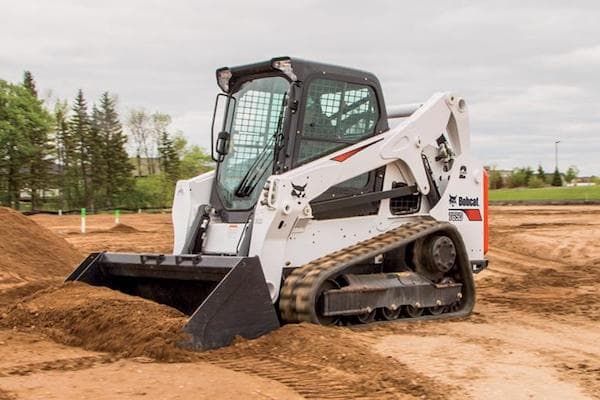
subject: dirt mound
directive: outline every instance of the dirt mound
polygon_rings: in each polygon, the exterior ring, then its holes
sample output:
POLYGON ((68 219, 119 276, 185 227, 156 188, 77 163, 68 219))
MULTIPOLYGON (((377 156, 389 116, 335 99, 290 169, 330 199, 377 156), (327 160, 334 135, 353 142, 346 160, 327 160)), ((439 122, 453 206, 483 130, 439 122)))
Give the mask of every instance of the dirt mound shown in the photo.
POLYGON ((63 278, 51 278, 49 279, 42 279, 29 282, 22 282, 0 291, 0 310, 14 304, 24 298, 30 296, 36 292, 51 287, 59 287, 63 282, 63 278))
POLYGON ((11 393, 5 391, 1 389, 0 390, 0 400, 15 400, 16 398, 10 394, 11 393))
POLYGON ((442 399, 448 398, 449 394, 458 392, 457 388, 436 381, 414 371, 410 367, 395 360, 375 353, 368 338, 359 339, 350 329, 342 327, 325 327, 307 323, 286 325, 275 331, 254 340, 240 340, 228 347, 200 354, 200 358, 236 371, 256 374, 260 376, 278 381, 292 388, 306 398, 347 398, 380 399, 415 398, 442 399))
POLYGON ((7 277, 15 277, 19 280, 26 281, 41 278, 64 276, 70 272, 82 260, 82 255, 63 239, 57 236, 49 230, 39 225, 27 217, 9 208, 0 208, 0 262, 0 281, 7 277))
POLYGON ((131 226, 124 224, 120 223, 107 230, 107 232, 124 233, 135 233, 140 232, 139 230, 131 226))
POLYGON ((175 343, 186 338, 180 331, 187 318, 175 309, 105 288, 101 287, 94 287, 75 281, 61 286, 39 291, 11 308, 0 318, 0 327, 40 332, 61 343, 82 347, 89 350, 112 352, 127 357, 146 356, 165 361, 182 361, 190 358, 190 353, 177 347, 175 343))

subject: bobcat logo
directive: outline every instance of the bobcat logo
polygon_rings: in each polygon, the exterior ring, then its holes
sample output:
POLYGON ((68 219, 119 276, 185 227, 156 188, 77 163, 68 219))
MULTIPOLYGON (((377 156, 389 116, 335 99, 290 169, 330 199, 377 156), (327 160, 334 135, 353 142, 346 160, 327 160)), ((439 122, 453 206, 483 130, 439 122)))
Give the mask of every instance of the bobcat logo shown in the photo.
POLYGON ((465 179, 467 174, 467 167, 463 165, 461 167, 460 165, 460 170, 459 179, 465 179))
POLYGON ((306 197, 305 196, 305 191, 307 184, 303 185, 304 186, 296 185, 292 183, 292 188, 291 195, 295 197, 302 198, 306 197))
POLYGON ((451 196, 453 195, 449 195, 449 202, 450 206, 454 206, 453 207, 457 205, 457 195, 451 196))

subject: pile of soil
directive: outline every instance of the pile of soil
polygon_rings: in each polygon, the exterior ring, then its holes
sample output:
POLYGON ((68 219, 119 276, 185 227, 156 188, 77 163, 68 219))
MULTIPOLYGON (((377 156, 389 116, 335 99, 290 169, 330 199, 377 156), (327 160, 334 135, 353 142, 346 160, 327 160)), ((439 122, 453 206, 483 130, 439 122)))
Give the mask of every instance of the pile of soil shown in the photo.
POLYGON ((0 390, 0 400, 15 400, 15 397, 13 396, 9 393, 1 389, 0 390))
POLYGON ((109 229, 108 228, 108 232, 115 233, 136 233, 140 232, 139 230, 131 226, 124 224, 120 224, 122 223, 116 225, 109 229))
POLYGON ((57 342, 96 351, 112 352, 125 357, 147 356, 162 361, 186 361, 193 354, 175 345, 186 338, 181 330, 186 321, 185 315, 172 308, 137 297, 130 296, 104 287, 94 287, 78 282, 70 282, 63 285, 42 290, 25 299, 13 306, 0 316, 0 327, 19 330, 41 332, 57 342))
POLYGON ((83 257, 79 252, 63 239, 18 212, 8 208, 0 208, 0 262, 0 280, 12 277, 19 281, 27 281, 52 277, 64 277, 76 267, 83 257))
POLYGON ((287 325, 255 340, 238 339, 231 346, 203 353, 197 353, 178 347, 177 344, 187 339, 181 330, 187 320, 186 316, 172 308, 137 297, 130 296, 104 287, 94 287, 78 282, 71 282, 60 286, 44 289, 24 299, 0 315, 0 328, 40 333, 58 342, 95 351, 110 352, 120 357, 149 357, 161 361, 174 362, 202 360, 238 371, 254 374, 281 382, 307 397, 384 398, 397 398, 398 394, 404 394, 406 398, 418 398, 424 395, 431 399, 441 399, 457 389, 449 385, 443 385, 415 372, 399 361, 372 352, 369 341, 357 341, 357 337, 349 329, 305 324, 287 325))

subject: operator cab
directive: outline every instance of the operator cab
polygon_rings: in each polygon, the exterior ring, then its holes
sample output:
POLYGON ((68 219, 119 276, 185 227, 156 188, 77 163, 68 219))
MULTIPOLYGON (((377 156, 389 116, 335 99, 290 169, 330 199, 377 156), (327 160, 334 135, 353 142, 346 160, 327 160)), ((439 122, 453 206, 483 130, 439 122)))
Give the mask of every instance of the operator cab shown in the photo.
MULTIPOLYGON (((224 222, 237 223, 246 222, 255 206, 266 180, 270 175, 279 174, 388 130, 386 110, 379 81, 373 74, 359 70, 279 56, 268 61, 231 68, 226 67, 216 70, 217 83, 222 91, 217 96, 213 118, 212 157, 217 163, 216 179, 211 196, 211 205, 224 222), (220 132, 215 136, 215 124, 220 124, 220 132), (220 116, 217 110, 223 110, 220 116)), ((382 184, 382 174, 374 170, 336 186, 323 194, 323 199, 374 190, 382 184)), ((351 215, 370 213, 371 210, 350 210, 343 210, 351 215)))

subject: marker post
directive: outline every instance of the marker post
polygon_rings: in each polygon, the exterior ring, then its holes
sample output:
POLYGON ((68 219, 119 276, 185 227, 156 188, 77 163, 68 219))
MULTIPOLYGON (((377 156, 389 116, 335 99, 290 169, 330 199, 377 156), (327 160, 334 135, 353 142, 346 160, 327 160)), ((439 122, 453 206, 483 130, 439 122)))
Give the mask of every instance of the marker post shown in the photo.
POLYGON ((81 232, 82 234, 86 233, 86 208, 81 208, 81 232))
POLYGON ((115 214, 114 212, 115 218, 115 223, 116 225, 120 224, 120 209, 115 209, 115 214))

